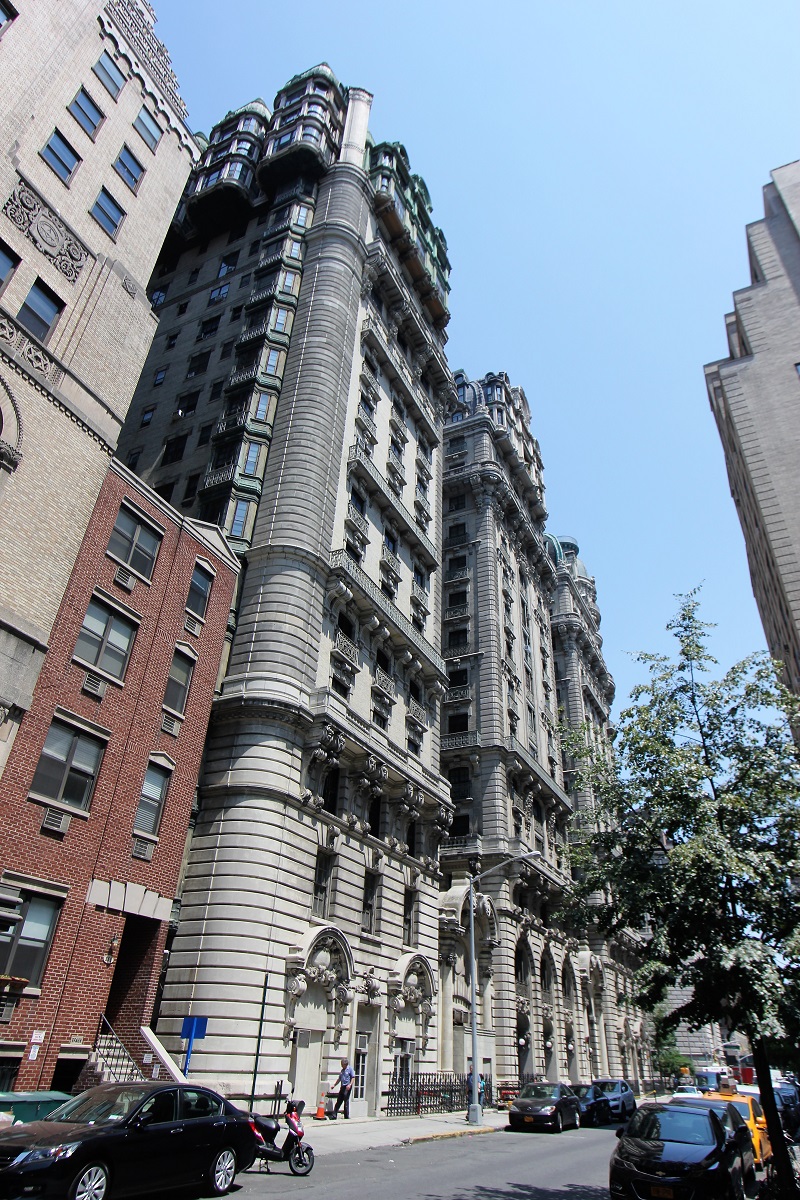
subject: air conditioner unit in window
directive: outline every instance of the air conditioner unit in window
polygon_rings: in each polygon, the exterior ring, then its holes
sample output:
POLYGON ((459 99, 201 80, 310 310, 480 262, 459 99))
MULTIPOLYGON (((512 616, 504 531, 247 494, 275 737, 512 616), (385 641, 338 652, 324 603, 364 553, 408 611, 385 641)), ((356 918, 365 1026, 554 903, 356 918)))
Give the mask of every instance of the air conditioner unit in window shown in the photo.
POLYGON ((69 827, 71 819, 70 814, 62 812, 56 809, 48 808, 45 813, 40 830, 53 833, 60 834, 66 833, 69 827))
POLYGON ((194 636, 198 636, 202 629, 202 623, 194 617, 187 614, 185 618, 184 625, 185 630, 194 636))
POLYGON ((296 1043, 299 1048, 308 1048, 310 1045, 310 1031, 301 1029, 296 1031, 296 1043))
POLYGON ((16 1000, 5 1000, 0 1003, 0 1023, 6 1024, 11 1022, 16 1008, 16 1000))
POLYGON ((133 837, 132 857, 146 861, 151 861, 153 856, 154 848, 154 843, 142 838, 133 837))
POLYGON ((357 1034, 356 1039, 356 1052, 367 1053, 369 1046, 369 1034, 357 1034))
POLYGON ((132 572, 123 566, 119 566, 115 574, 114 579, 115 583, 122 587, 129 592, 133 591, 136 581, 136 579, 132 572))
POLYGON ((82 690, 87 693, 101 699, 105 696, 107 682, 99 676, 91 672, 87 672, 83 685, 82 690))
POLYGON ((406 1039, 404 1043, 404 1049, 407 1054, 414 1054, 417 1048, 417 1044, 416 1039, 406 1039))
POLYGON ((161 730, 173 736, 177 736, 180 731, 181 723, 178 719, 170 714, 165 712, 162 717, 161 730))

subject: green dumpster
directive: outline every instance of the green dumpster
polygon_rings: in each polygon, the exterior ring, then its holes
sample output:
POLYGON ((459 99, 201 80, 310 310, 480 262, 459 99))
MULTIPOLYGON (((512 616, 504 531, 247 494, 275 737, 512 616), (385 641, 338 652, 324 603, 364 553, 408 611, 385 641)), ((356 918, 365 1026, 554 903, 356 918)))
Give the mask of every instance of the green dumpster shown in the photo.
POLYGON ((69 1094, 58 1091, 49 1091, 21 1092, 0 1092, 0 1112, 13 1111, 14 1120, 25 1123, 46 1118, 52 1111, 66 1101, 72 1098, 69 1094))

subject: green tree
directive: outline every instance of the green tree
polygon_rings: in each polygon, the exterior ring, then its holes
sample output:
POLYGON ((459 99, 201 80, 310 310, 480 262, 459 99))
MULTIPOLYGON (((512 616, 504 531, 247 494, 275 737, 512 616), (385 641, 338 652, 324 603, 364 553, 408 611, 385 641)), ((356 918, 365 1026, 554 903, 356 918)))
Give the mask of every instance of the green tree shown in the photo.
POLYGON ((675 1025, 683 1019, 694 1027, 715 1021, 748 1034, 783 1196, 795 1195, 792 1171, 774 1100, 765 1039, 782 1038, 796 1023, 800 1002, 800 911, 796 902, 800 871, 800 759, 792 731, 800 728, 800 704, 780 683, 777 664, 758 654, 735 665, 718 681, 708 677, 716 662, 707 650, 707 626, 699 619, 697 593, 690 593, 668 626, 678 644, 676 659, 646 653, 638 656, 649 672, 649 680, 634 690, 630 707, 620 715, 613 760, 592 761, 581 734, 564 733, 567 753, 576 771, 576 784, 594 798, 581 812, 571 853, 577 881, 570 915, 611 935, 627 927, 645 932, 644 961, 637 978, 640 1003, 653 1010, 671 985, 687 989, 689 998, 664 1020, 675 1025))

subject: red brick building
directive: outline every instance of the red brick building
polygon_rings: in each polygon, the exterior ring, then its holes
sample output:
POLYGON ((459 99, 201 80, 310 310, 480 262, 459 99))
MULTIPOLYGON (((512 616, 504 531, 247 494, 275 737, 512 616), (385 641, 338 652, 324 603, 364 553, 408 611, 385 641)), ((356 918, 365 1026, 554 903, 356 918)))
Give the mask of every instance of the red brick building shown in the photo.
POLYGON ((16 737, 0 785, 0 1089, 71 1088, 94 1043, 103 1016, 139 1062, 146 1048, 138 1029, 150 1023, 174 899, 177 891, 209 716, 240 564, 217 528, 181 516, 116 460, 112 460, 62 601, 31 706, 16 737))

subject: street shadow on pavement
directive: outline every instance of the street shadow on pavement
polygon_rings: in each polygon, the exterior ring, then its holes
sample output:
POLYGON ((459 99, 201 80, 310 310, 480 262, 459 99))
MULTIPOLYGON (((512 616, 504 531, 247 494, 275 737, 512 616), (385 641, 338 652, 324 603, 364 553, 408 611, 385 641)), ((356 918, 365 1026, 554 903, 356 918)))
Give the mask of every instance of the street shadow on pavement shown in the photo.
MULTIPOLYGON (((588 1184, 566 1184, 556 1187, 538 1186, 535 1184, 509 1182, 496 1187, 488 1187, 484 1185, 459 1193, 459 1200, 608 1200, 609 1194, 608 1187, 588 1184)), ((431 1196, 428 1200, 440 1200, 440 1197, 431 1196)))

